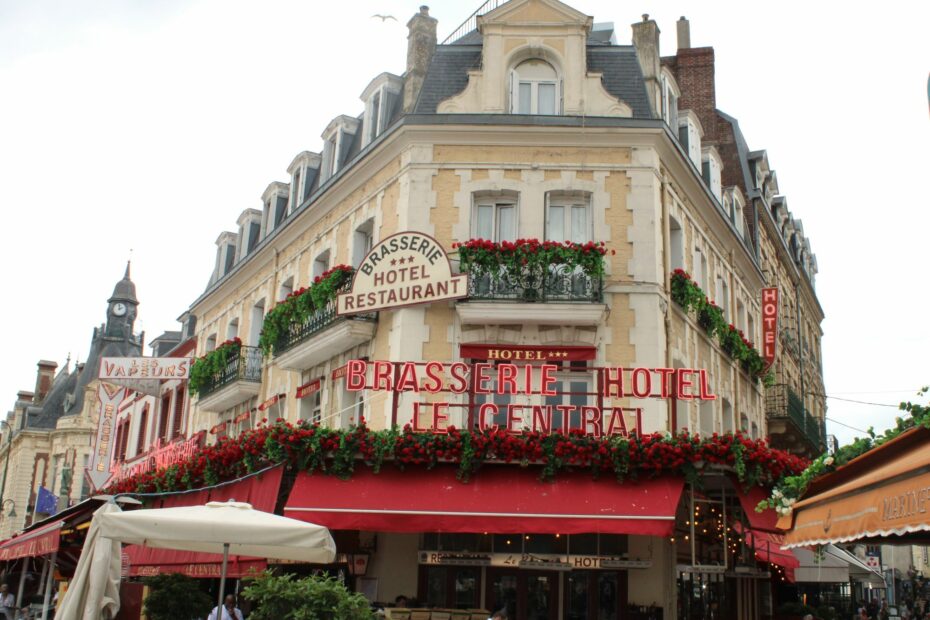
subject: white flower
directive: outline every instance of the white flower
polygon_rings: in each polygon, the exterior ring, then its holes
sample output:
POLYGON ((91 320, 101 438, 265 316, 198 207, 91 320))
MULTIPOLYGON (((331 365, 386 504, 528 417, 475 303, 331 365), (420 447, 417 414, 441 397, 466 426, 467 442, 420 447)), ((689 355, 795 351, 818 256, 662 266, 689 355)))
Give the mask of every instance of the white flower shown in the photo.
POLYGON ((829 456, 823 461, 824 465, 829 466, 833 464, 834 462, 834 458, 833 456, 829 456))
POLYGON ((777 488, 773 490, 772 496, 777 499, 782 497, 783 496, 781 491, 777 488))
POLYGON ((795 504, 796 500, 795 498, 790 498, 787 503, 788 506, 791 506, 795 504))

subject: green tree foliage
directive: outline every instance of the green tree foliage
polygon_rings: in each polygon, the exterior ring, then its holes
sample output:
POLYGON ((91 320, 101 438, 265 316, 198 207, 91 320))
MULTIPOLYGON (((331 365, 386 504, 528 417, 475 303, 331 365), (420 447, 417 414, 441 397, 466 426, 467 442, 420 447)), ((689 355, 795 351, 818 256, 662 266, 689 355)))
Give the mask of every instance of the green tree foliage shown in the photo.
POLYGON ((180 574, 169 573, 146 578, 144 582, 150 589, 150 593, 144 601, 144 613, 151 620, 184 620, 196 618, 205 618, 214 605, 209 595, 201 590, 197 580, 180 574))
POLYGON ((331 577, 315 576, 299 579, 291 575, 273 575, 270 571, 266 571, 249 583, 242 593, 244 597, 253 603, 254 609, 249 620, 371 620, 373 616, 368 601, 360 594, 349 592, 342 583, 331 577))

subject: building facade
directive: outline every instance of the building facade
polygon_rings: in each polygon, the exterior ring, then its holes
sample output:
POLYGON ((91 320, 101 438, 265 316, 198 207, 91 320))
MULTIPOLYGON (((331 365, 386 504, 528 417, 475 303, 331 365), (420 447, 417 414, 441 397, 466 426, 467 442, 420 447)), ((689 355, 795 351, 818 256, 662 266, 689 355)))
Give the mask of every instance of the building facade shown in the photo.
POLYGON ((100 359, 104 357, 128 357, 141 355, 144 336, 133 331, 139 301, 127 266, 124 277, 117 283, 111 296, 107 301, 106 323, 94 328, 87 360, 71 367, 70 360, 59 371, 55 362, 39 361, 35 392, 20 391, 14 408, 3 423, 0 441, 0 463, 4 463, 0 536, 6 538, 51 513, 36 513, 36 500, 41 486, 59 498, 55 512, 86 498, 92 489, 84 473, 90 463, 98 421, 97 389, 100 359))
MULTIPOLYGON (((408 22, 408 67, 403 77, 382 73, 361 90, 362 115, 336 117, 322 133, 322 149, 298 154, 288 168, 289 182, 272 182, 262 195, 262 208, 242 212, 237 231, 221 233, 209 286, 189 310, 197 319, 198 355, 239 337, 243 345, 228 368, 194 395, 188 433, 209 429, 208 440, 278 417, 345 429, 364 421, 373 429, 430 423, 412 418, 412 395, 347 390, 344 373, 349 360, 473 362, 492 358, 491 351, 532 352, 548 347, 590 351, 588 359, 561 364, 559 397, 533 396, 528 404, 591 405, 599 367, 703 368, 716 400, 624 399, 621 405, 637 412, 642 432, 745 433, 808 455, 820 449, 824 409, 819 349, 821 313, 812 284, 817 265, 799 222, 791 216, 763 150, 750 152, 735 120, 715 108, 712 48, 691 48, 687 22, 679 22, 679 49, 673 58, 660 56, 658 24, 647 18, 632 26, 632 45, 617 45, 615 34, 569 6, 550 0, 511 0, 460 29, 458 39, 437 45, 437 24, 425 8, 408 22), (596 279, 574 272, 516 282, 474 271, 468 298, 341 318, 328 306, 269 345, 261 340, 266 315, 281 302, 339 264, 359 268, 372 246, 406 230, 428 235, 449 252, 475 238, 500 243, 527 240, 605 244, 605 272, 596 279), (779 345, 770 387, 743 367, 672 294, 674 271, 683 269, 751 345, 762 342, 761 290, 779 287, 779 345)), ((687 544, 650 536, 575 536, 576 552, 641 560, 622 569, 555 574, 428 565, 424 551, 476 549, 499 553, 515 540, 527 551, 533 530, 510 540, 461 542, 435 533, 377 532, 369 573, 378 577, 377 600, 412 594, 434 605, 492 607, 509 591, 521 600, 517 617, 594 618, 597 609, 661 607, 667 615, 689 616, 722 602, 693 596, 688 585, 730 593, 743 618, 772 611, 763 581, 723 586, 723 579, 688 570, 687 544)), ((476 408, 492 400, 499 406, 513 403, 508 395, 485 396, 472 392, 457 396, 445 424, 463 427, 476 423, 476 408)), ((562 547, 549 536, 538 549, 562 547)))

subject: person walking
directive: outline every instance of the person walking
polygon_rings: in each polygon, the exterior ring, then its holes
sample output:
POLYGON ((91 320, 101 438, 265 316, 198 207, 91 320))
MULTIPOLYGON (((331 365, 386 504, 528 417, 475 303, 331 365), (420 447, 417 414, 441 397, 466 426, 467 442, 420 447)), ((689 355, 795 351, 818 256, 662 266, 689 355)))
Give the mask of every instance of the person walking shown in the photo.
POLYGON ((219 608, 215 607, 206 620, 245 620, 240 609, 235 606, 235 596, 230 594, 225 597, 223 606, 219 608))
POLYGON ((3 620, 14 620, 16 611, 15 602, 15 597, 9 590, 8 584, 4 583, 0 586, 0 611, 3 615, 3 620))

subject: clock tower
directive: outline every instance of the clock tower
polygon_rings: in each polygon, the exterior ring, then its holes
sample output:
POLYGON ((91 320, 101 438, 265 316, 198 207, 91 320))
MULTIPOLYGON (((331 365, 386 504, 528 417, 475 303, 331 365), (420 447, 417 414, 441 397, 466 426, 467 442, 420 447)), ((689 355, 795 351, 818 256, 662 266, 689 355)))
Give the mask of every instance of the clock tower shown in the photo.
POLYGON ((124 278, 117 283, 111 296, 108 300, 107 319, 104 336, 109 338, 132 339, 134 322, 137 315, 138 300, 136 296, 135 285, 130 278, 130 264, 127 262, 124 278))

